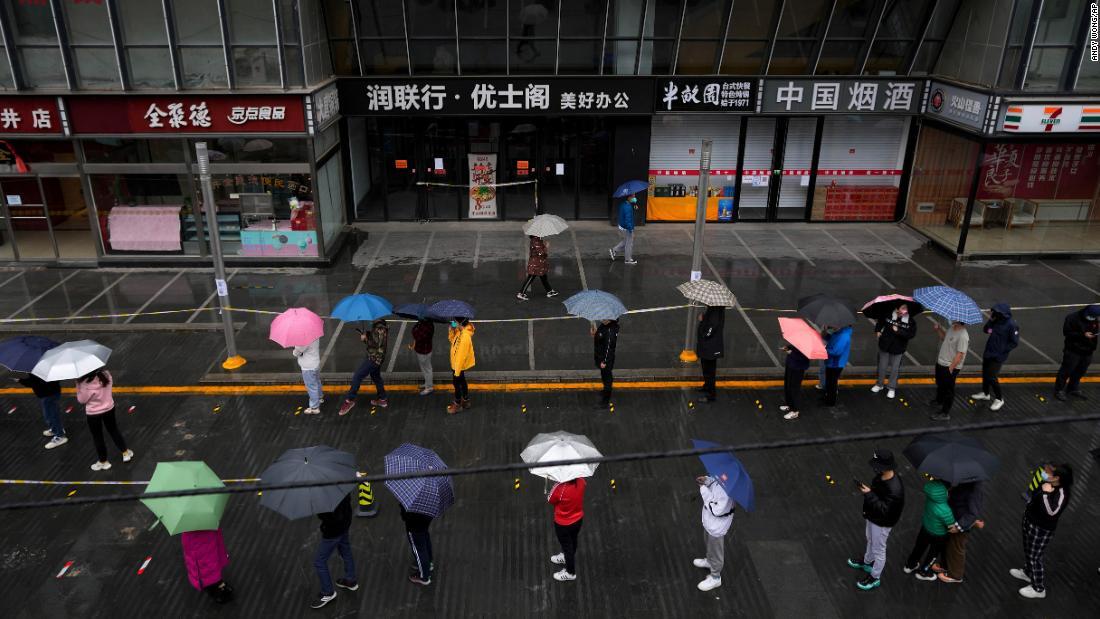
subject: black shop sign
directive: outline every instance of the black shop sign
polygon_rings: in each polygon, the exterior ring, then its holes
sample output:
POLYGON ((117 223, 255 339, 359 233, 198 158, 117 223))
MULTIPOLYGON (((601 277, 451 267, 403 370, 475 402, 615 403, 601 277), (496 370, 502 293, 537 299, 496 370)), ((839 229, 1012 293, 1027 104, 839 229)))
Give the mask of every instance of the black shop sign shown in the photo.
POLYGON ((756 103, 756 79, 721 76, 713 77, 685 78, 678 77, 657 79, 655 91, 655 108, 657 112, 754 112, 756 103))

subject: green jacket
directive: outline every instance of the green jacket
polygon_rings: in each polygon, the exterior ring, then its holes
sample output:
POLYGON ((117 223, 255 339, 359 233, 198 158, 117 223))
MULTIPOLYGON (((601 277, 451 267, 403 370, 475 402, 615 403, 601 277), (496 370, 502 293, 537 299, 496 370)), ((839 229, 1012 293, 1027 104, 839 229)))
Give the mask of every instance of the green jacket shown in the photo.
POLYGON ((923 485, 923 489, 926 499, 922 520, 922 525, 929 533, 939 536, 948 535, 948 528, 957 522, 947 502, 948 494, 947 488, 942 481, 932 480, 923 485))

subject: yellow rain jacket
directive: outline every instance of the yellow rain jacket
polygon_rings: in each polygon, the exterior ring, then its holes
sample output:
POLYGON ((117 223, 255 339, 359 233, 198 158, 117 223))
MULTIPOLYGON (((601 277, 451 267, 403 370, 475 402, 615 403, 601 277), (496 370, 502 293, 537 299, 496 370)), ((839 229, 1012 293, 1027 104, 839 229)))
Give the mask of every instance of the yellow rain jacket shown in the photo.
POLYGON ((473 346, 473 335, 475 330, 473 324, 469 324, 464 327, 450 328, 448 334, 450 345, 450 364, 455 376, 475 366, 475 356, 473 346))

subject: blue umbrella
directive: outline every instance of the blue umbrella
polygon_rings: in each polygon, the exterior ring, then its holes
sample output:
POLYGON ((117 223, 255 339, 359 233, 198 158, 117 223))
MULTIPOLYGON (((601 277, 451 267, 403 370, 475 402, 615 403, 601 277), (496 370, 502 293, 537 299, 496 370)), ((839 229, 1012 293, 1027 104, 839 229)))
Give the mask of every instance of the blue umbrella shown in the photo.
POLYGON ((393 309, 392 304, 384 298, 370 294, 359 294, 346 297, 340 300, 332 311, 332 316, 344 321, 361 321, 374 320, 391 314, 393 309))
POLYGON ((430 312, 428 304, 418 303, 409 303, 394 307, 393 314, 405 318, 417 320, 427 319, 436 322, 448 322, 449 318, 434 315, 430 312))
POLYGON ((428 314, 433 316, 450 318, 453 317, 460 317, 468 319, 472 319, 476 313, 474 309, 469 303, 459 300, 449 299, 435 303, 428 307, 428 314))
POLYGON ((613 198, 623 198, 646 190, 649 186, 648 182, 637 180, 632 180, 624 183, 617 188, 613 194, 613 198))
MULTIPOLYGON (((716 452, 699 456, 708 474, 719 482, 729 497, 746 510, 753 511, 755 507, 754 490, 752 481, 741 462, 730 452, 716 452)), ((721 447, 719 444, 707 441, 692 439, 693 447, 697 449, 701 449, 721 447)))
POLYGON ((600 320, 615 320, 628 311, 621 301, 613 294, 599 290, 589 290, 577 293, 567 299, 563 302, 569 314, 593 321, 600 320))
MULTIPOLYGON (((438 518, 455 500, 453 487, 450 476, 436 476, 384 481, 386 486, 406 511, 438 518)), ((435 452, 420 446, 404 443, 384 457, 385 471, 386 475, 437 470, 444 470, 448 467, 435 452)))
POLYGON ((60 345, 60 343, 41 336, 18 336, 3 340, 0 344, 0 364, 12 371, 23 372, 30 372, 42 357, 45 352, 60 345))
POLYGON ((945 286, 934 286, 916 289, 913 294, 914 299, 928 309, 942 316, 952 322, 961 322, 965 324, 980 324, 984 319, 981 310, 974 300, 961 291, 945 286))

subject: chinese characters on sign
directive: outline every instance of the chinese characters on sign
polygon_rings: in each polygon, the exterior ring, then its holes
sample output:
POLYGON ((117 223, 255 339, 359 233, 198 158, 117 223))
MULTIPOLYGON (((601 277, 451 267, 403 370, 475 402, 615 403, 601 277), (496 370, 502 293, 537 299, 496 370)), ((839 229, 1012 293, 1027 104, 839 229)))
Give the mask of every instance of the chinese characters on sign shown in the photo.
POLYGON ((470 153, 468 159, 470 184, 469 195, 469 218, 497 218, 496 188, 497 174, 497 157, 496 153, 480 154, 470 153))
POLYGON ((828 82, 803 79, 770 79, 765 81, 764 99, 762 103, 762 112, 801 112, 824 113, 878 112, 911 114, 918 113, 923 87, 919 81, 904 80, 888 81, 837 80, 828 82))
POLYGON ((175 96, 101 97, 79 96, 67 98, 68 116, 74 133, 95 133, 99 134, 128 133, 305 132, 304 100, 299 96, 191 96, 175 96))
POLYGON ((56 99, 43 97, 0 98, 0 133, 20 134, 33 133, 61 133, 63 129, 57 106, 56 99))
POLYGON ((755 106, 755 80, 704 81, 679 79, 660 80, 657 95, 656 107, 658 112, 677 111, 752 111, 755 106))
POLYGON ((933 81, 931 88, 931 93, 927 112, 930 116, 943 118, 979 131, 983 130, 990 96, 962 88, 933 81))
POLYGON ((315 127, 319 128, 323 128, 340 113, 340 104, 338 91, 334 85, 330 85, 325 88, 315 93, 312 100, 313 104, 313 115, 315 127))
POLYGON ((978 194, 978 199, 1003 198, 1009 197, 1033 199, 1091 199, 1095 186, 1095 178, 1099 171, 1097 145, 1074 143, 1050 144, 1017 144, 995 143, 986 146, 982 170, 982 182, 978 194))
POLYGON ((443 109, 443 100, 446 95, 446 87, 438 84, 434 85, 424 84, 420 86, 403 84, 395 85, 380 85, 371 84, 366 87, 366 92, 368 103, 367 110, 372 111, 402 111, 423 110, 427 111, 443 109))

